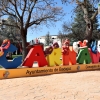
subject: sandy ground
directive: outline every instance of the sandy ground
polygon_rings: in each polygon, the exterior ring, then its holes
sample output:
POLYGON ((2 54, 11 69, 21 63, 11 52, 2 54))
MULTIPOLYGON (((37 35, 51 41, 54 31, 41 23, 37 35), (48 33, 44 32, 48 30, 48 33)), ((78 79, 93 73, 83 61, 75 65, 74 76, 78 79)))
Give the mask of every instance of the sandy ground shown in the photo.
POLYGON ((69 73, 56 74, 44 76, 33 77, 21 78, 10 79, 0 80, 0 100, 100 100, 100 71, 85 71, 87 72, 69 73))

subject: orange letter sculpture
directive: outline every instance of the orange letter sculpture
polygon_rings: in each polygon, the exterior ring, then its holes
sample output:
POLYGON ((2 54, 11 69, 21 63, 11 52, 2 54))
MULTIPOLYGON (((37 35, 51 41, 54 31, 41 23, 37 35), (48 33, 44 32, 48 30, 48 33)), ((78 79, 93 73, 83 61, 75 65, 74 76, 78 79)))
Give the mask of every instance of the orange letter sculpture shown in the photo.
POLYGON ((69 45, 70 41, 66 39, 63 44, 62 51, 62 55, 63 65, 72 65, 76 64, 76 53, 71 46, 70 48, 69 45))

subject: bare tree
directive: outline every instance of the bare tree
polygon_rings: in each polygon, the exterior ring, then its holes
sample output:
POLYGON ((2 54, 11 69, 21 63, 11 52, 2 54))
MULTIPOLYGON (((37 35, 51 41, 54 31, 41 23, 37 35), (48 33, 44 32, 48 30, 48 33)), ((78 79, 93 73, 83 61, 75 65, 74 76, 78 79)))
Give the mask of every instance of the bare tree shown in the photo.
POLYGON ((71 3, 75 2, 79 7, 80 5, 80 7, 83 11, 84 12, 84 16, 83 16, 86 23, 86 28, 85 37, 84 38, 88 40, 89 42, 92 36, 93 28, 93 22, 96 17, 98 13, 98 11, 97 7, 96 7, 99 2, 99 0, 62 0, 63 3, 71 3), (88 10, 87 5, 88 5, 88 1, 90 1, 91 5, 93 5, 93 9, 92 10, 88 10), (92 13, 92 17, 89 16, 90 11, 92 13))
POLYGON ((45 25, 49 22, 54 22, 60 20, 61 16, 62 18, 63 12, 63 11, 61 7, 56 7, 55 4, 57 3, 53 1, 55 0, 0 0, 0 13, 1 11, 0 15, 2 16, 5 16, 10 15, 16 18, 16 24, 12 26, 17 27, 18 27, 20 31, 22 39, 22 45, 23 53, 23 57, 24 59, 27 53, 26 46, 26 40, 27 36, 28 28, 35 25, 45 24, 45 25))

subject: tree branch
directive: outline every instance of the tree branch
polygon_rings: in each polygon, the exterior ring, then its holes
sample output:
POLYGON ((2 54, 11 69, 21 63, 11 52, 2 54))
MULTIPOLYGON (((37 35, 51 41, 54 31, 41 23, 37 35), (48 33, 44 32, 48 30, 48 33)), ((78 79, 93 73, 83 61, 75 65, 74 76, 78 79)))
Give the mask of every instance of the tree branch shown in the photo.
POLYGON ((87 0, 84 0, 84 4, 86 7, 87 3, 87 0))
POLYGON ((16 5, 11 1, 13 0, 7 0, 14 6, 16 5))
POLYGON ((83 3, 78 0, 76 0, 76 4, 81 5, 83 5, 81 4, 83 3))
POLYGON ((28 19, 27 19, 25 28, 27 28, 29 25, 30 20, 33 9, 35 6, 36 2, 35 1, 29 12, 29 14, 28 19))
POLYGON ((81 2, 78 0, 76 0, 76 2, 82 9, 84 13, 84 19, 87 24, 88 22, 88 12, 85 5, 86 5, 86 0, 83 1, 85 2, 81 2))
POLYGON ((24 14, 26 7, 27 0, 24 0, 24 6, 22 14, 23 17, 24 15, 24 14))
POLYGON ((98 13, 98 9, 93 15, 91 18, 92 22, 94 20, 98 13))
MULTIPOLYGON (((6 6, 7 11, 8 9, 15 13, 14 9, 7 7, 6 6)), ((10 12, 10 11, 9 10, 9 12, 10 12)))
POLYGON ((5 12, 9 15, 15 16, 15 15, 11 13, 4 9, 4 13, 5 12))
POLYGON ((14 3, 15 10, 20 20, 21 20, 21 17, 18 11, 17 7, 16 3, 17 5, 16 0, 14 0, 15 4, 14 3))
POLYGON ((88 17, 88 12, 86 6, 85 7, 83 3, 81 6, 81 7, 84 13, 84 19, 86 23, 88 23, 90 19, 88 17))
POLYGON ((44 21, 49 18, 49 19, 54 17, 50 16, 47 16, 47 17, 37 19, 37 20, 30 22, 28 27, 32 26, 34 24, 38 25, 43 21, 44 21))

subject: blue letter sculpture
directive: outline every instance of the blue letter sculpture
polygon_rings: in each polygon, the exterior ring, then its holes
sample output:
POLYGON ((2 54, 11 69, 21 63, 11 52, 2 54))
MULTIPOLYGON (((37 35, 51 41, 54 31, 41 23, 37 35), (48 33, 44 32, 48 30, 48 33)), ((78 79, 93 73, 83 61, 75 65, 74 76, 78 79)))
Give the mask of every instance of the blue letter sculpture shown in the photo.
POLYGON ((6 69, 12 69, 16 68, 21 65, 22 61, 22 57, 20 56, 16 58, 13 59, 13 61, 8 62, 6 58, 7 53, 9 52, 13 52, 17 50, 17 48, 12 44, 9 43, 11 42, 7 39, 5 40, 4 40, 0 48, 1 52, 0 50, 0 65, 6 69))

